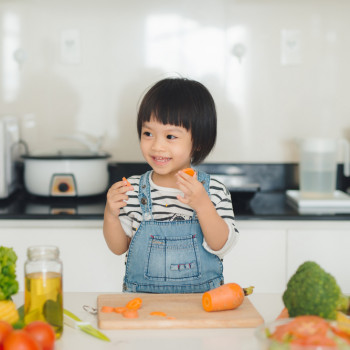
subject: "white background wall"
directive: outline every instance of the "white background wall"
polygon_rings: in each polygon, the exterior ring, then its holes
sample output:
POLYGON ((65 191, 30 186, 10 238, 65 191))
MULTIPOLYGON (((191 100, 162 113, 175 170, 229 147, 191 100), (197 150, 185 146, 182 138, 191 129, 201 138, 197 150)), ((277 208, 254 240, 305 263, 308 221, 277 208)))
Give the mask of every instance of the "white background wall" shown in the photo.
POLYGON ((171 1, 165 0, 132 1, 110 0, 0 0, 0 114, 12 113, 21 117, 24 138, 29 142, 31 150, 41 150, 60 146, 53 138, 60 134, 82 132, 97 137, 105 134, 104 149, 112 153, 114 161, 141 161, 135 123, 139 99, 149 85, 169 75, 179 75, 199 80, 207 86, 215 98, 219 116, 218 142, 208 161, 223 162, 292 162, 297 160, 295 137, 325 136, 350 138, 350 20, 350 2, 346 0, 214 0, 171 1), (298 40, 282 41, 282 30, 293 30, 298 40), (242 44, 246 51, 240 61, 233 53, 236 44, 242 44), (283 64, 283 46, 293 53, 286 58, 293 64, 283 64), (79 45, 74 45, 74 35, 79 35, 79 45), (71 37, 61 38, 68 33, 71 37))

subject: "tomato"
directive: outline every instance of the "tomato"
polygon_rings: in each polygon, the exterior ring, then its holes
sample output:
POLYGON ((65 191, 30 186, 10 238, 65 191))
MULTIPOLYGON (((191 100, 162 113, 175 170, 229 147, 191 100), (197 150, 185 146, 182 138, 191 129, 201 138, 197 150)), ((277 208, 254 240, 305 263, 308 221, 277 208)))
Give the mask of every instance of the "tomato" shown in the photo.
POLYGON ((4 349, 3 348, 3 344, 4 340, 6 337, 8 335, 12 332, 13 328, 8 322, 4 321, 0 321, 0 350, 4 349))
POLYGON ((41 321, 34 321, 27 325, 24 329, 27 332, 39 343, 42 349, 43 350, 50 350, 54 349, 55 341, 55 333, 51 325, 45 322, 41 321))
POLYGON ((288 328, 288 324, 282 324, 284 325, 277 326, 275 330, 271 335, 270 338, 273 339, 274 339, 280 342, 284 342, 286 340, 290 337, 289 329, 288 328))
MULTIPOLYGON (((309 336, 305 338, 301 338, 295 339, 291 341, 291 344, 295 345, 312 346, 326 346, 328 350, 328 348, 332 348, 337 349, 337 344, 334 340, 327 337, 328 336, 322 335, 317 334, 315 335, 309 336)), ((293 345, 291 348, 293 349, 293 345)))
POLYGON ((325 335, 330 328, 330 326, 326 320, 318 316, 307 315, 303 316, 298 316, 288 324, 288 329, 289 333, 295 336, 295 337, 302 338, 314 335, 325 335))
POLYGON ((274 332, 271 336, 271 338, 281 342, 289 341, 295 339, 303 339, 315 336, 321 337, 325 337, 330 327, 327 321, 320 317, 316 316, 308 315, 303 316, 299 316, 295 318, 288 323, 281 325, 276 328, 274 332))
POLYGON ((3 349, 6 350, 42 350, 40 346, 36 340, 27 332, 23 330, 15 330, 9 334, 5 339, 4 343, 3 344, 3 349))

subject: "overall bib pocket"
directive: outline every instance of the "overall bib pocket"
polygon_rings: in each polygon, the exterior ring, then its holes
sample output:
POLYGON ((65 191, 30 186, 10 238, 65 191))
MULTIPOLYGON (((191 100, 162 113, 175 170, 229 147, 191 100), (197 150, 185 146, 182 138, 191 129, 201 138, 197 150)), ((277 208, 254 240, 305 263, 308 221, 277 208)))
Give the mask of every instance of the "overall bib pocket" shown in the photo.
POLYGON ((190 235, 178 237, 167 237, 151 235, 148 244, 147 259, 145 267, 145 278, 150 280, 165 281, 186 281, 199 278, 201 277, 200 261, 197 240, 195 235, 190 235))

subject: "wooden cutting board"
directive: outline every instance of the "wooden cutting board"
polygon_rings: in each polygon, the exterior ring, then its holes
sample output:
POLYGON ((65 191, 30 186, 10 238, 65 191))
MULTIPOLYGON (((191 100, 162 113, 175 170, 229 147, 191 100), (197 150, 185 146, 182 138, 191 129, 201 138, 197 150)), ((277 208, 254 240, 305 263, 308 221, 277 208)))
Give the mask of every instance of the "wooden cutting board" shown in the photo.
POLYGON ((252 328, 262 324, 264 320, 247 297, 245 297, 243 304, 234 310, 230 310, 217 312, 207 312, 202 309, 202 294, 156 294, 128 293, 121 293, 119 294, 109 294, 99 295, 97 300, 98 312, 98 326, 102 329, 136 329, 159 328, 252 328), (142 298, 143 302, 142 306, 139 310, 139 317, 136 319, 128 319, 114 312, 110 313, 103 313, 100 311, 102 306, 113 306, 111 307, 125 306, 127 302, 136 297, 142 298), (165 312, 168 317, 149 315, 155 311, 165 312))

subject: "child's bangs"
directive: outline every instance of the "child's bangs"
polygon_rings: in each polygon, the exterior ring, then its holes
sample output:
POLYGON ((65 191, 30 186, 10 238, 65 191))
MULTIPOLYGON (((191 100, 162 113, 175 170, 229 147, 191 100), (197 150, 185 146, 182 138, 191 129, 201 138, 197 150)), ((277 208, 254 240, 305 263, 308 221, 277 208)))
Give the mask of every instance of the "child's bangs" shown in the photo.
POLYGON ((166 109, 161 108, 157 108, 151 115, 149 119, 153 118, 157 121, 165 125, 168 124, 183 127, 188 130, 192 129, 189 121, 188 118, 184 118, 184 114, 182 114, 187 112, 183 112, 178 110, 174 110, 166 108, 166 109))

